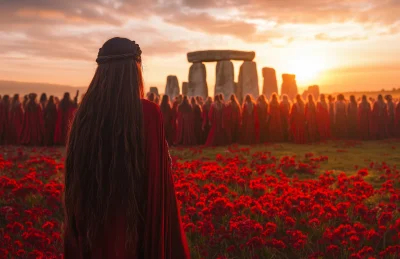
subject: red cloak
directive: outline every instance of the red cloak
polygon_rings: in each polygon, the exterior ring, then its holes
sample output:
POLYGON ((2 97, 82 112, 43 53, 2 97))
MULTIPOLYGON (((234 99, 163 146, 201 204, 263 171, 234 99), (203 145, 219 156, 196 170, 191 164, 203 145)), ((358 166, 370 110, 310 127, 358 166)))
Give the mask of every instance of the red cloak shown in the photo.
POLYGON ((387 130, 388 136, 389 138, 393 138, 396 137, 395 118, 395 105, 392 101, 388 101, 387 104, 388 117, 387 118, 387 130))
POLYGON ((387 107, 385 103, 380 101, 376 101, 373 106, 373 109, 371 115, 371 137, 376 140, 385 139, 387 136, 387 117, 388 119, 387 107))
POLYGON ((202 124, 202 113, 200 105, 197 104, 193 106, 193 113, 194 127, 194 131, 197 145, 198 144, 204 144, 202 141, 203 137, 202 124))
POLYGON ((177 120, 176 143, 177 145, 188 146, 192 146, 197 144, 196 136, 195 135, 194 122, 193 111, 192 107, 188 104, 187 107, 182 108, 182 104, 181 104, 178 109, 177 120))
POLYGON ((22 126, 20 138, 20 143, 26 145, 32 145, 37 146, 43 144, 44 136, 44 129, 43 114, 39 104, 33 103, 27 103, 25 110, 23 126, 22 126))
POLYGON ((0 145, 8 144, 7 143, 8 136, 9 130, 9 106, 4 104, 5 103, 0 101, 0 145))
POLYGON ((54 144, 59 145, 65 145, 69 131, 70 126, 72 122, 76 109, 75 105, 71 102, 71 103, 66 105, 66 107, 62 108, 64 107, 59 106, 57 115, 57 119, 54 137, 54 144))
POLYGON ((54 145, 54 138, 56 126, 57 118, 57 112, 56 105, 52 103, 48 103, 44 110, 44 117, 45 133, 45 137, 44 144, 48 146, 54 145))
POLYGON ((210 126, 209 115, 211 104, 204 104, 202 107, 202 125, 203 133, 202 140, 202 144, 205 144, 207 140, 210 130, 211 127, 210 126))
POLYGON ((399 101, 396 106, 395 117, 395 129, 396 131, 395 136, 398 138, 400 138, 400 101, 399 101))
POLYGON ((166 139, 169 146, 172 146, 174 143, 175 129, 174 116, 172 108, 169 105, 162 109, 161 109, 163 117, 163 122, 165 126, 164 125, 166 139))
POLYGON ((22 104, 18 102, 12 106, 9 117, 10 119, 8 130, 7 144, 18 145, 20 140, 20 136, 23 124, 24 118, 24 114, 22 106, 22 104))
POLYGON ((302 105, 295 103, 292 107, 290 115, 291 131, 292 136, 294 143, 299 144, 304 144, 307 142, 306 137, 306 126, 305 122, 306 122, 304 107, 304 104, 302 105))
POLYGON ((283 139, 284 141, 288 141, 289 139, 289 118, 291 105, 290 102, 283 102, 283 100, 280 104, 280 112, 282 125, 283 139))
POLYGON ((177 133, 178 127, 177 129, 178 113, 178 109, 179 103, 178 101, 174 101, 172 107, 172 118, 173 122, 172 125, 174 134, 173 137, 173 143, 175 144, 177 140, 177 133))
POLYGON ((325 102, 318 102, 317 107, 317 120, 319 137, 321 141, 323 141, 328 139, 332 136, 331 135, 330 116, 328 108, 328 104, 325 102))
POLYGON ((284 133, 281 113, 281 109, 279 103, 270 102, 269 109, 268 135, 269 139, 272 142, 282 142, 284 139, 284 133))
POLYGON ((369 102, 361 102, 358 107, 358 134, 360 139, 361 137, 361 140, 369 140, 371 136, 370 135, 371 115, 371 106, 369 102))
POLYGON ((330 128, 330 136, 332 137, 336 137, 336 131, 335 114, 335 103, 332 101, 330 101, 328 105, 329 109, 330 128))
MULTIPOLYGON (((89 252, 85 251, 81 251, 81 242, 85 242, 86 231, 84 226, 77 224, 74 226, 65 225, 64 250, 64 259, 116 259, 135 258, 158 259, 171 259, 180 258, 185 259, 190 258, 189 251, 184 231, 183 231, 178 204, 176 197, 171 169, 171 161, 164 133, 163 121, 161 112, 157 105, 146 100, 142 100, 144 124, 145 144, 145 167, 147 178, 146 182, 147 190, 146 189, 147 196, 144 217, 145 222, 143 228, 139 232, 137 251, 126 251, 125 246, 125 238, 126 228, 124 218, 118 215, 113 215, 113 223, 104 227, 104 233, 93 246, 94 250, 89 252), (118 246, 114 245, 116 237, 119 239, 118 246)), ((79 212, 72 216, 79 220, 79 212)))
POLYGON ((346 107, 346 103, 343 101, 337 101, 335 104, 335 137, 340 138, 338 139, 343 139, 347 138, 347 125, 348 121, 347 120, 346 107))
POLYGON ((358 137, 358 122, 357 124, 358 118, 358 112, 357 103, 352 103, 350 102, 347 107, 347 118, 348 122, 347 124, 348 134, 348 138, 351 139, 357 139, 358 137))
POLYGON ((257 106, 258 117, 259 121, 259 125, 260 139, 259 138, 260 143, 264 143, 268 142, 269 138, 268 125, 268 104, 266 103, 258 103, 257 106))
POLYGON ((224 145, 225 134, 223 122, 224 104, 220 103, 221 102, 217 102, 212 104, 209 113, 209 122, 211 123, 211 127, 208 136, 206 143, 206 146, 219 146, 224 145))
POLYGON ((229 144, 236 143, 238 143, 240 134, 241 120, 241 112, 240 108, 241 107, 236 104, 232 104, 232 102, 227 105, 226 109, 227 117, 227 123, 225 126, 227 129, 227 134, 229 137, 229 144))
POLYGON ((256 144, 259 142, 259 121, 257 107, 254 103, 250 105, 246 103, 243 105, 242 120, 242 128, 241 133, 242 135, 241 140, 241 144, 249 145, 256 144))
POLYGON ((311 142, 317 142, 319 139, 318 131, 317 118, 317 114, 316 107, 315 103, 306 103, 305 106, 305 114, 306 124, 307 136, 307 140, 311 142))

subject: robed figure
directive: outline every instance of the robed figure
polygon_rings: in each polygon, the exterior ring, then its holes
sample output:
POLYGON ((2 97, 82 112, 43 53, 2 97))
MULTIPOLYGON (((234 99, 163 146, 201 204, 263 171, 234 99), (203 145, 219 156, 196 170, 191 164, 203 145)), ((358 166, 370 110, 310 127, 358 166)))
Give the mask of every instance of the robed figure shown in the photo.
POLYGON ((268 136, 269 134, 268 129, 268 125, 269 113, 268 115, 269 110, 268 103, 266 99, 265 95, 261 94, 257 99, 257 111, 258 113, 260 138, 259 139, 260 143, 264 143, 268 141, 268 136))
POLYGON ((281 109, 278 99, 277 94, 273 93, 269 104, 269 111, 268 132, 268 137, 271 142, 282 142, 284 139, 284 132, 282 120, 281 109))
POLYGON ((65 201, 64 259, 109 259, 132 258, 163 259, 190 258, 185 235, 182 227, 177 199, 176 199, 170 158, 164 132, 162 113, 156 104, 143 99, 143 79, 141 69, 140 47, 128 39, 114 38, 105 43, 99 52, 97 60, 98 66, 93 79, 72 124, 68 142, 65 166, 65 201))
POLYGON ((25 107, 25 111, 23 125, 21 131, 20 139, 20 143, 26 145, 38 146, 43 144, 44 136, 44 129, 43 114, 40 105, 36 101, 37 94, 29 94, 29 100, 25 107))
POLYGON ((197 141, 195 133, 195 126, 194 122, 193 109, 189 102, 187 96, 184 96, 182 103, 178 106, 177 120, 176 143, 177 145, 188 146, 192 146, 197 144, 197 141))
POLYGON ((335 116, 335 99, 333 96, 329 95, 328 98, 329 117, 330 119, 330 127, 331 137, 336 137, 336 133, 335 116))
POLYGON ((398 138, 400 138, 400 101, 398 101, 396 106, 395 117, 395 136, 398 138))
POLYGON ((0 97, 0 145, 3 145, 8 144, 10 122, 9 119, 10 112, 9 114, 10 106, 10 100, 8 95, 4 95, 2 99, 0 97))
POLYGON ((172 105, 172 118, 173 122, 172 126, 174 127, 174 132, 173 143, 175 144, 177 136, 177 132, 178 128, 177 129, 178 112, 178 108, 179 106, 182 102, 182 95, 177 95, 179 96, 176 96, 172 105))
POLYGON ((304 144, 307 142, 306 135, 306 126, 305 109, 305 105, 303 100, 301 96, 297 94, 296 98, 296 102, 292 105, 292 107, 290 115, 290 125, 292 138, 294 143, 299 144, 304 144))
POLYGON ((238 143, 239 141, 240 136, 241 120, 241 108, 239 103, 235 95, 233 93, 230 98, 230 100, 226 107, 227 121, 227 125, 226 123, 225 127, 227 130, 227 135, 229 140, 228 143, 238 143))
POLYGON ((202 127, 202 114, 201 107, 197 102, 196 98, 192 97, 191 100, 191 104, 193 111, 194 129, 196 141, 196 144, 203 144, 202 141, 203 134, 202 127))
POLYGON ((358 118, 358 105, 354 95, 350 96, 350 102, 348 103, 347 110, 347 120, 348 120, 347 124, 347 128, 348 132, 347 132, 349 140, 350 139, 357 139, 358 137, 358 122, 357 124, 358 118))
POLYGON ((18 93, 13 98, 11 105, 9 116, 10 122, 9 121, 8 136, 8 144, 14 145, 18 145, 20 141, 20 136, 23 124, 24 117, 24 113, 21 102, 20 102, 18 93))
POLYGON ((386 103, 385 103, 382 95, 378 95, 378 99, 373 105, 373 107, 371 115, 371 135, 372 139, 376 140, 385 139, 387 136, 387 122, 388 116, 387 107, 386 103))
POLYGON ((387 133, 389 138, 393 138, 396 137, 395 120, 395 105, 392 99, 392 96, 390 95, 386 95, 385 98, 387 102, 387 111, 388 115, 387 120, 387 133))
POLYGON ((54 138, 54 143, 57 145, 65 145, 66 142, 69 129, 71 123, 76 109, 76 104, 71 100, 70 95, 69 93, 65 93, 63 98, 60 102, 58 108, 57 118, 55 131, 54 138))
POLYGON ((319 135, 317 117, 317 108, 314 99, 313 95, 309 94, 311 95, 308 95, 308 101, 305 105, 305 117, 306 121, 307 139, 310 142, 317 142, 319 139, 319 135))
POLYGON ((320 101, 317 104, 317 117, 318 133, 320 140, 320 141, 324 141, 330 138, 331 136, 331 129, 330 122, 331 124, 329 109, 329 105, 326 101, 325 95, 321 93, 320 97, 320 101))
POLYGON ((164 128, 165 132, 165 136, 168 144, 171 146, 174 144, 175 128, 174 116, 173 111, 171 107, 170 100, 168 95, 163 95, 160 107, 163 117, 164 128))
POLYGON ((259 135, 260 131, 259 126, 259 121, 257 108, 256 104, 250 95, 247 95, 243 104, 242 115, 242 121, 241 140, 241 144, 249 145, 256 144, 259 142, 259 135))
POLYGON ((57 118, 57 110, 56 105, 54 101, 54 97, 50 96, 46 106, 45 107, 43 114, 44 113, 45 136, 44 144, 48 146, 50 146, 54 145, 54 138, 56 126, 57 118))
POLYGON ((371 136, 370 130, 371 126, 371 105, 367 99, 367 98, 364 94, 361 101, 358 106, 358 121, 357 119, 358 125, 358 134, 360 139, 363 140, 369 140, 371 136))
POLYGON ((212 99, 213 98, 209 97, 205 100, 207 101, 202 105, 202 127, 203 135, 201 144, 205 144, 207 140, 211 126, 210 127, 209 114, 211 107, 212 103, 212 99))
POLYGON ((211 106, 209 113, 209 122, 211 127, 209 133, 208 138, 207 136, 206 146, 221 146, 225 144, 224 118, 223 118, 225 106, 221 101, 219 96, 217 94, 214 98, 214 102, 211 106))
POLYGON ((289 141, 289 136, 290 136, 289 132, 289 128, 290 122, 289 124, 290 118, 289 118, 291 107, 291 103, 288 97, 285 93, 282 97, 282 101, 280 103, 280 112, 282 125, 283 139, 285 141, 289 141))
POLYGON ((335 137, 339 139, 343 139, 347 138, 347 130, 348 126, 347 113, 347 105, 345 101, 343 94, 339 94, 337 99, 338 99, 335 103, 334 117, 335 129, 335 137))

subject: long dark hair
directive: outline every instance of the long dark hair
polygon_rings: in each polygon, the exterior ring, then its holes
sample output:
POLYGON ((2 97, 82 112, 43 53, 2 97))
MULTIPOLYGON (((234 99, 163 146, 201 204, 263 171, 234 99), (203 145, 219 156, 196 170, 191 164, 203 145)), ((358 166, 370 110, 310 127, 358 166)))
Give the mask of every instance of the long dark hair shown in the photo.
POLYGON ((192 112, 193 109, 192 108, 191 103, 190 105, 189 100, 187 96, 184 96, 183 99, 182 103, 178 106, 178 111, 181 112, 192 112))
POLYGON ((141 64, 141 52, 139 46, 130 40, 123 38, 112 38, 106 42, 100 50, 97 60, 98 67, 73 121, 67 146, 65 182, 65 194, 66 224, 74 224, 73 215, 77 210, 80 214, 80 219, 86 228, 85 238, 82 251, 89 251, 95 245, 94 240, 103 234, 102 230, 114 220, 113 216, 117 214, 123 216, 126 221, 126 249, 136 247, 137 237, 144 223, 143 214, 144 208, 139 204, 143 204, 144 180, 143 113, 141 101, 143 97, 143 82, 141 64))

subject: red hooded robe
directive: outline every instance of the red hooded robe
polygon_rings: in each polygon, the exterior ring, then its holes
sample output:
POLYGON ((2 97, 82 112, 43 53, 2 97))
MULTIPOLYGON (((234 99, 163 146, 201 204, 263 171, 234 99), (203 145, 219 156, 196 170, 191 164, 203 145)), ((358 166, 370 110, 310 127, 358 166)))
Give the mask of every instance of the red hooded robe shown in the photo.
POLYGON ((325 102, 318 102, 317 107, 317 116, 318 132, 320 140, 323 141, 328 139, 332 136, 331 135, 330 116, 328 108, 328 104, 325 102))
POLYGON ((250 103, 245 103, 243 106, 242 119, 241 144, 249 145, 256 144, 259 142, 259 121, 257 107, 254 103, 248 104, 250 103))
POLYGON ((284 132, 281 113, 281 108, 279 103, 277 102, 271 101, 269 105, 269 115, 268 130, 269 140, 272 142, 282 142, 284 139, 284 132))
POLYGON ((295 103, 292 107, 290 115, 291 131, 294 143, 299 144, 304 144, 307 142, 306 137, 306 126, 305 109, 304 104, 295 103))
POLYGON ((18 102, 11 106, 9 118, 10 118, 9 128, 8 139, 8 144, 12 144, 15 145, 19 144, 21 131, 22 129, 24 118, 24 112, 21 103, 18 102))
POLYGON ((42 145, 44 138, 44 129, 43 114, 39 104, 36 104, 35 102, 31 102, 26 105, 25 110, 23 126, 22 126, 20 138, 20 143, 26 145, 31 145, 35 146, 42 145))

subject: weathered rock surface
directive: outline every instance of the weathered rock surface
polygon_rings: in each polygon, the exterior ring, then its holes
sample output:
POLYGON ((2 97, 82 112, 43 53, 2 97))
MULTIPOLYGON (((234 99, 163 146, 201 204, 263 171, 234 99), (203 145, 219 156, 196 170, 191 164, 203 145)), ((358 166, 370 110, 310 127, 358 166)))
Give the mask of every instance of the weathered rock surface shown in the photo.
POLYGON ((187 82, 183 82, 182 85, 182 95, 187 96, 188 96, 189 88, 189 83, 187 82))
POLYGON ((208 88, 206 80, 206 69, 204 64, 200 62, 197 62, 192 64, 189 71, 189 85, 188 96, 200 96, 204 98, 208 97, 208 88))
POLYGON ((252 61, 255 57, 255 52, 238 51, 230 50, 208 50, 204 51, 200 51, 192 52, 187 53, 187 57, 188 61, 192 63, 201 62, 213 62, 227 60, 235 60, 252 61))
POLYGON ((157 96, 159 96, 158 88, 156 87, 150 87, 150 93, 153 93, 157 96))
POLYGON ((172 101, 176 96, 177 96, 180 94, 179 83, 178 84, 178 79, 176 76, 170 75, 167 78, 167 82, 165 90, 165 94, 169 96, 172 101))
POLYGON ((285 94, 288 95, 289 99, 292 100, 295 98, 298 93, 298 90, 296 80, 296 76, 293 74, 282 74, 282 78, 283 80, 281 90, 281 95, 285 94))
POLYGON ((229 98, 231 94, 235 94, 234 77, 234 67, 232 62, 230 61, 219 61, 218 63, 217 61, 216 72, 216 83, 215 88, 214 95, 219 94, 223 94, 225 98, 229 98))
POLYGON ((265 66, 262 70, 264 80, 263 81, 263 88, 262 93, 269 99, 272 94, 274 93, 278 93, 278 86, 277 82, 276 73, 275 69, 266 67, 265 66))
POLYGON ((240 101, 242 101, 247 94, 251 94, 253 98, 257 98, 259 95, 259 93, 258 76, 256 63, 251 61, 244 61, 240 68, 239 77, 238 87, 237 92, 237 96, 240 101))

